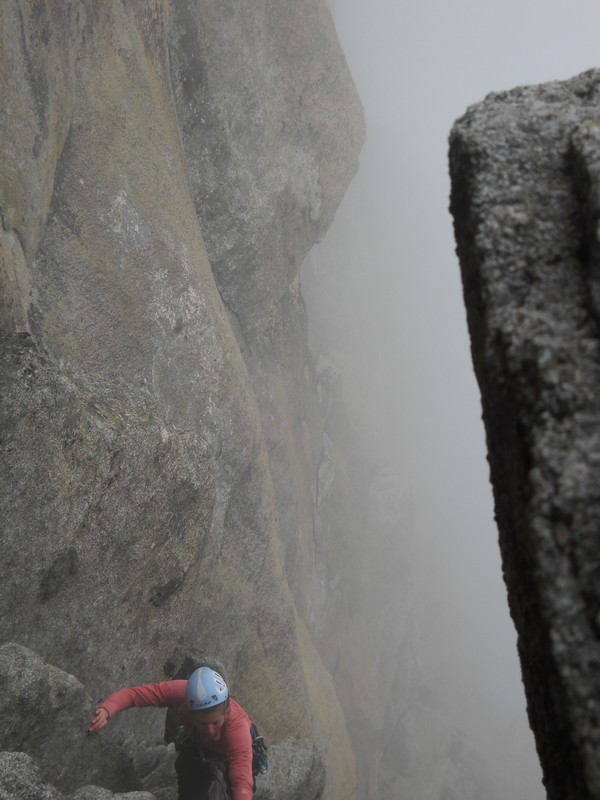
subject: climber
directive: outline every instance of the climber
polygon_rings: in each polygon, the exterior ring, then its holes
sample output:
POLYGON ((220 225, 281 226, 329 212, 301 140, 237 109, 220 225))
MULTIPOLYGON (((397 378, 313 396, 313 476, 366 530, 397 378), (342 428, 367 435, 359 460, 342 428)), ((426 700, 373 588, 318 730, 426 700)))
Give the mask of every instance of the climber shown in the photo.
POLYGON ((210 800, 214 797, 248 800, 253 796, 253 788, 251 720, 244 710, 229 693, 227 685, 219 673, 208 667, 200 667, 191 674, 188 680, 174 680, 124 688, 111 695, 99 705, 90 724, 89 733, 96 733, 106 726, 109 718, 128 708, 150 706, 176 708, 183 728, 184 737, 177 743, 178 755, 175 762, 178 781, 178 800, 210 800))

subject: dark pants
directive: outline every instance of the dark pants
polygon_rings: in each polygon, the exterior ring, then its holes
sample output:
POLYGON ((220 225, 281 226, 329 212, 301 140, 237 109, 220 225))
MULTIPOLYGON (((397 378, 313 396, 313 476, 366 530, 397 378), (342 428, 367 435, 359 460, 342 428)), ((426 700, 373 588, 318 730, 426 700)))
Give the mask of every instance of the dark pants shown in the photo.
POLYGON ((191 740, 187 739, 181 743, 175 764, 178 780, 178 800, 230 800, 230 796, 227 786, 227 773, 225 761, 217 755, 213 757, 209 754, 201 752, 191 740))

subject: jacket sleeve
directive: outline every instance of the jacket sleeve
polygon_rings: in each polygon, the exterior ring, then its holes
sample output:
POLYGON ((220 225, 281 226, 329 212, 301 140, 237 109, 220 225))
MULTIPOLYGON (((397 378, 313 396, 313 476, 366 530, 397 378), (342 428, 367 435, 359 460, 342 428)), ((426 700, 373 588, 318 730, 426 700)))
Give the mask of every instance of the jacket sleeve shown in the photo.
POLYGON ((185 701, 187 681, 183 680, 175 680, 123 688, 112 694, 101 703, 100 707, 106 709, 110 718, 121 711, 133 707, 180 707, 185 701))
POLYGON ((250 800, 253 796, 252 753, 252 744, 249 719, 242 719, 229 729, 227 736, 227 744, 229 763, 228 770, 233 800, 250 800))

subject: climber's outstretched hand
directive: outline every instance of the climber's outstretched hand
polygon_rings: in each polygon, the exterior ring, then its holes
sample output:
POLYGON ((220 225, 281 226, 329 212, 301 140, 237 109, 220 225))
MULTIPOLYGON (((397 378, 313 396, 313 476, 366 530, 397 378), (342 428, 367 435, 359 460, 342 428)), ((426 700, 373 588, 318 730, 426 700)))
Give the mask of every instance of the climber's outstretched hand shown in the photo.
POLYGON ((106 709, 102 707, 96 708, 95 714, 90 723, 88 731, 91 733, 96 733, 106 726, 108 721, 109 715, 106 709))

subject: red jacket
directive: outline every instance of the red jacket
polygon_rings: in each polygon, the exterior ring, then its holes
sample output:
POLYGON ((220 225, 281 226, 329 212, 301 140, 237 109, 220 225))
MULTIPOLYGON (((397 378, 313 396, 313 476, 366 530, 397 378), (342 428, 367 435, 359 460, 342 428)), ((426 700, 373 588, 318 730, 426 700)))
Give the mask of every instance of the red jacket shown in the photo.
MULTIPOLYGON (((210 749, 228 757, 228 773, 234 800, 247 800, 253 796, 252 753, 252 744, 250 730, 251 721, 247 714, 235 699, 231 698, 227 715, 218 741, 210 743, 210 749)), ((106 710, 110 716, 132 707, 173 707, 177 709, 185 731, 192 736, 193 730, 190 721, 190 714, 185 705, 187 680, 173 680, 169 681, 124 688, 109 696, 100 706, 106 710)))

